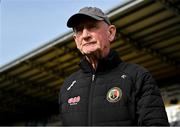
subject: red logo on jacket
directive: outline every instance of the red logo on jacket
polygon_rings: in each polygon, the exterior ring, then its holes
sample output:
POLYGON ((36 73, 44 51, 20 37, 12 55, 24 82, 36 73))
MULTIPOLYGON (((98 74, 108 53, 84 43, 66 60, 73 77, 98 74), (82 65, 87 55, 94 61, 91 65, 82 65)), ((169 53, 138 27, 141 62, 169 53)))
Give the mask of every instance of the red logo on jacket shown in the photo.
POLYGON ((68 101, 68 103, 71 105, 76 105, 80 100, 80 96, 76 96, 78 97, 69 98, 68 101))

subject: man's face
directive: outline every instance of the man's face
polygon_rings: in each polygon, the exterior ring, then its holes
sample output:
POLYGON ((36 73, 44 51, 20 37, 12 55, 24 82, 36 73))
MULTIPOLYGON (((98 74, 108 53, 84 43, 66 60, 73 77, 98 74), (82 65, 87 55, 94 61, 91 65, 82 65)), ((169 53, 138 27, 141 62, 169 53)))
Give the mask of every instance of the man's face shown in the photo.
POLYGON ((88 19, 84 19, 80 21, 80 23, 73 28, 74 32, 74 37, 77 47, 80 51, 82 54, 87 55, 96 54, 102 57, 106 56, 109 52, 110 48, 110 42, 113 41, 115 34, 114 32, 116 31, 115 27, 113 25, 109 25, 107 24, 103 21, 99 21, 89 18, 88 19), (112 34, 113 31, 113 36, 112 34))

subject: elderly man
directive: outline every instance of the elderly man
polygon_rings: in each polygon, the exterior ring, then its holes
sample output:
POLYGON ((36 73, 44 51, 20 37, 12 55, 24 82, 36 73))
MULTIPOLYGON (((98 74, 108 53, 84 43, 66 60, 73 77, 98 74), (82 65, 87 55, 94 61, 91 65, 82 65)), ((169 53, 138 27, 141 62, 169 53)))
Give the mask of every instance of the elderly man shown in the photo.
POLYGON ((73 37, 79 50, 84 56, 79 63, 80 69, 67 78, 61 88, 59 99, 63 125, 94 125, 124 125, 128 126, 133 125, 169 125, 166 114, 164 104, 161 97, 160 92, 151 74, 145 69, 135 64, 126 63, 120 60, 118 53, 110 49, 110 43, 114 40, 116 32, 116 27, 111 24, 107 16, 103 13, 101 9, 94 7, 83 7, 78 13, 71 16, 67 22, 67 26, 73 29, 74 33, 73 37))

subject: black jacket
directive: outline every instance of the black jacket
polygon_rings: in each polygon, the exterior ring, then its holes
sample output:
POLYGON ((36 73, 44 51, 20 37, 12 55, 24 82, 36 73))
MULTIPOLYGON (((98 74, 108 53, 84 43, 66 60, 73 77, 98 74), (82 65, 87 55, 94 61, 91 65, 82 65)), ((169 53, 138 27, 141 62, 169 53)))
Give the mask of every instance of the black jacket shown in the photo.
POLYGON ((100 60, 96 71, 94 71, 89 63, 84 59, 81 60, 80 65, 80 70, 74 73, 66 80, 61 88, 60 93, 60 110, 61 112, 63 125, 128 125, 169 125, 166 114, 164 104, 161 97, 160 92, 154 80, 149 72, 145 69, 135 64, 129 64, 121 61, 119 58, 117 53, 111 50, 107 58, 100 60))

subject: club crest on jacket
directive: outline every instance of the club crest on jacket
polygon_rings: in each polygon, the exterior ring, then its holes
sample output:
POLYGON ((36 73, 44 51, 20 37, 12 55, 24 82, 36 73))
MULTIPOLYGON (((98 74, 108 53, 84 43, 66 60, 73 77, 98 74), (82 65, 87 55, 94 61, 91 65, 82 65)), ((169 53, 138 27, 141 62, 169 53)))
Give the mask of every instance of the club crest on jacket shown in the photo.
POLYGON ((106 98, 108 101, 114 103, 112 102, 116 102, 120 100, 122 96, 122 92, 120 88, 118 87, 115 87, 111 88, 108 92, 106 96, 106 98))

